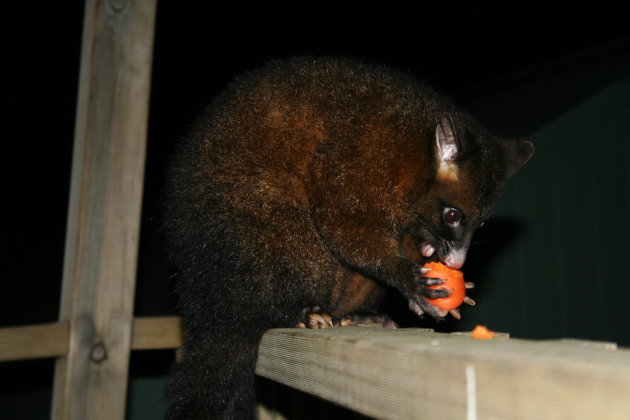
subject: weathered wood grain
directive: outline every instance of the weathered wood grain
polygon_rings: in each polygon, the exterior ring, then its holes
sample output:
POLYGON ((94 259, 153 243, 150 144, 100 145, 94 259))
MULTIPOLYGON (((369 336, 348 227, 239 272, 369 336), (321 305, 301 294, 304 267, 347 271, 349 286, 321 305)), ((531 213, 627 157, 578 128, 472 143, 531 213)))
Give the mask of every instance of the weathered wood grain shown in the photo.
POLYGON ((573 342, 516 340, 473 340, 466 336, 406 330, 389 330, 345 327, 329 330, 282 329, 268 331, 261 342, 257 366, 258 374, 379 419, 420 419, 429 418, 452 419, 626 419, 630 410, 630 349, 609 350, 573 342))
POLYGON ((141 201, 144 169, 149 94, 156 0, 87 0, 85 11, 70 196, 66 241, 60 321, 70 323, 69 353, 57 361, 53 400, 53 419, 123 419, 125 411, 128 363, 131 335, 141 201))
MULTIPOLYGON (((64 322, 26 326, 0 328, 0 361, 9 361, 67 356, 69 347, 69 322, 64 322)), ((131 350, 179 349, 182 343, 181 321, 179 317, 171 316, 163 317, 148 317, 134 318, 133 322, 131 344, 131 350)))
POLYGON ((163 317, 143 317, 134 319, 132 332, 131 349, 136 350, 173 349, 178 349, 182 344, 182 339, 181 318, 172 316, 167 316, 163 317))
POLYGON ((0 361, 8 361, 29 359, 66 356, 69 345, 69 322, 44 324, 30 326, 12 327, 0 328, 0 361))

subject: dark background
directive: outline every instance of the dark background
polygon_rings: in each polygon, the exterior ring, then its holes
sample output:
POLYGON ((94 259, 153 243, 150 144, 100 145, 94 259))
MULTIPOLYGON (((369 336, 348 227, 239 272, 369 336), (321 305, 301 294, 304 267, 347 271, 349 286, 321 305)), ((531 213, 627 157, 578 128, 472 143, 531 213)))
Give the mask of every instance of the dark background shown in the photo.
MULTIPOLYGON (((159 193, 168 156, 188 125, 207 103, 233 76, 271 60, 299 54, 349 55, 405 69, 457 101, 499 135, 532 139, 537 148, 535 157, 506 189, 495 219, 480 232, 464 271, 478 286, 472 293, 479 306, 465 309, 463 321, 440 323, 438 329, 465 330, 478 323, 525 338, 572 337, 612 341, 630 347, 626 311, 630 295, 627 240, 630 181, 626 164, 630 134, 630 31, 621 11, 585 11, 583 16, 551 15, 549 10, 524 10, 515 5, 513 10, 412 10, 398 9, 347 11, 304 5, 305 10, 241 10, 237 13, 183 2, 163 1, 158 4, 136 309, 136 315, 165 315, 174 313, 174 302, 159 234, 159 193)), ((83 13, 81 1, 62 5, 46 4, 7 10, 3 53, 5 118, 2 145, 2 215, 0 227, 0 327, 57 321, 58 316, 83 13)), ((53 361, 0 363, 0 413, 19 409, 19 418, 48 418, 53 361)), ((172 353, 159 351, 133 353, 129 418, 144 418, 159 410, 159 393, 172 353)))

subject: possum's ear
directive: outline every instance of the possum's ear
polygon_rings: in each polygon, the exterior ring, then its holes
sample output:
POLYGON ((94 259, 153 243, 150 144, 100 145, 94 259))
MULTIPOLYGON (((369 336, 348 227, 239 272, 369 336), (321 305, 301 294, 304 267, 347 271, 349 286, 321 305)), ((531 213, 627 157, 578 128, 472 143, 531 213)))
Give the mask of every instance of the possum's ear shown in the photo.
POLYGON ((461 145, 458 139, 452 119, 448 116, 443 116, 437 126, 435 132, 435 137, 437 157, 437 166, 438 170, 437 174, 439 178, 450 180, 457 180, 458 176, 458 168, 455 162, 458 157, 461 153, 461 145))
POLYGON ((530 159, 534 152, 534 147, 532 143, 524 140, 518 141, 511 141, 504 147, 505 165, 506 172, 508 177, 513 175, 530 159))
POLYGON ((436 128, 435 137, 438 155, 438 161, 443 162, 454 161, 460 152, 461 147, 458 141, 453 123, 450 117, 443 116, 436 128))

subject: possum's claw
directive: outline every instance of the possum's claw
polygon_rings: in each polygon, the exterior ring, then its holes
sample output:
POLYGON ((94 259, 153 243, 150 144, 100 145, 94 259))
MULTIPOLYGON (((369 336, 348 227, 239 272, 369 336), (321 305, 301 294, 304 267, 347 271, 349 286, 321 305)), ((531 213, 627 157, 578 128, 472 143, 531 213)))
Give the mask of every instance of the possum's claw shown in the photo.
MULTIPOLYGON (((425 286, 433 286, 445 284, 445 280, 437 278, 424 277, 425 274, 429 273, 433 269, 418 265, 417 265, 414 268, 414 274, 417 280, 418 280, 425 286)), ((427 297, 432 298, 431 295, 427 297)))
POLYGON ((317 329, 332 328, 340 326, 354 326, 362 324, 380 324, 384 328, 396 329, 398 326, 396 322, 391 319, 388 315, 374 312, 358 313, 353 313, 341 318, 334 317, 323 311, 318 305, 312 308, 308 307, 302 310, 302 320, 295 327, 302 328, 317 329))
POLYGON ((339 325, 340 321, 327 313, 323 312, 319 305, 311 308, 309 307, 302 309, 302 320, 297 325, 298 328, 321 329, 328 328, 332 328, 339 325))
POLYGON ((454 309, 449 311, 449 313, 455 318, 459 320, 460 318, 461 320, 461 315, 459 310, 458 309, 454 309))

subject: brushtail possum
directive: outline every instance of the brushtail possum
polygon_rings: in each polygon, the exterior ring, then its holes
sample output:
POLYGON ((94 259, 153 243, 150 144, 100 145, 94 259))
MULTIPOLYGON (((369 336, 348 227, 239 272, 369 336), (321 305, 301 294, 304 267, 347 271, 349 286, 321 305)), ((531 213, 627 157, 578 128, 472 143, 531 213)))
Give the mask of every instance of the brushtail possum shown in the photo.
MULTIPOLYGON (((395 289, 405 298, 411 311, 439 318, 443 314, 424 299, 447 296, 447 291, 430 289, 433 280, 424 278, 418 268, 427 261, 438 260, 455 269, 463 266, 473 232, 491 213, 501 187, 534 153, 531 142, 497 139, 471 117, 408 74, 350 59, 301 57, 272 63, 236 78, 197 121, 178 150, 170 171, 166 197, 165 228, 171 254, 177 269, 177 291, 186 334, 183 350, 167 389, 167 419, 246 419, 254 416, 254 370, 258 343, 265 330, 275 327, 316 326, 340 319, 353 320, 375 317, 384 289, 395 289)), ((396 325, 386 317, 381 318, 388 327, 396 325)))

